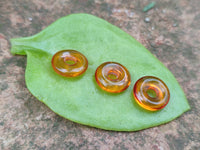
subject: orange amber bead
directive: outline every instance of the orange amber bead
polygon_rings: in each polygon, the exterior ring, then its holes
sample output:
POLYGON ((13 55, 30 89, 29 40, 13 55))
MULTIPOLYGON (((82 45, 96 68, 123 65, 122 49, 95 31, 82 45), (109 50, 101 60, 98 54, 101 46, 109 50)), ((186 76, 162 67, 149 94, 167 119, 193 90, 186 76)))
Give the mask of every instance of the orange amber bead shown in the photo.
POLYGON ((52 64, 52 66, 55 72, 63 76, 68 77, 74 77, 78 76, 82 74, 87 70, 88 64, 87 58, 84 55, 77 51, 73 50, 63 50, 61 51, 60 51, 55 54, 54 55, 51 62, 52 64))
POLYGON ((96 80, 99 86, 104 90, 108 92, 114 93, 118 93, 123 91, 128 88, 128 87, 130 84, 131 78, 129 73, 127 69, 122 65, 118 63, 114 62, 106 62, 102 64, 96 69, 95 76, 96 80))
POLYGON ((161 109, 165 107, 168 104, 170 96, 170 93, 168 88, 164 82, 158 78, 151 76, 147 76, 140 78, 135 84, 133 90, 134 97, 136 101, 139 105, 145 109, 152 111, 156 111, 161 109))

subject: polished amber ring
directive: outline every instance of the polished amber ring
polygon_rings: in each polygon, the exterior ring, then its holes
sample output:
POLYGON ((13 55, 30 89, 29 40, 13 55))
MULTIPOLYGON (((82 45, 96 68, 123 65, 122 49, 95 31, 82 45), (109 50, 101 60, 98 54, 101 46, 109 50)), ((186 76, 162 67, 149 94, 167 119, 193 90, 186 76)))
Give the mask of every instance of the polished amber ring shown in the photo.
POLYGON ((102 64, 96 69, 95 76, 96 81, 100 87, 104 90, 108 92, 114 93, 118 93, 123 91, 129 87, 131 80, 130 74, 129 73, 127 69, 122 65, 118 63, 114 62, 106 62, 102 64))
POLYGON ((54 71, 60 75, 67 77, 74 77, 78 76, 82 74, 87 70, 88 64, 87 58, 81 53, 75 50, 61 50, 63 51, 59 51, 55 54, 54 55, 51 62, 53 67, 54 71))
POLYGON ((160 79, 156 77, 150 76, 146 76, 141 78, 135 83, 133 90, 133 94, 136 101, 142 108, 152 111, 156 111, 161 109, 165 107, 168 103, 170 98, 170 93, 168 88, 164 82, 160 79))

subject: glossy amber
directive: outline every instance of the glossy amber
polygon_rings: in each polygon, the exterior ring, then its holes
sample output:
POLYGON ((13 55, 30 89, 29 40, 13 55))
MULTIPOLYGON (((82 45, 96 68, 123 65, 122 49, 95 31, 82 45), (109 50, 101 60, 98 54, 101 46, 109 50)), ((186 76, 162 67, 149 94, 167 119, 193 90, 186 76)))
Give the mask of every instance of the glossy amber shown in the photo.
POLYGON ((170 93, 168 88, 164 82, 158 78, 151 76, 147 76, 140 78, 135 84, 133 90, 134 97, 136 101, 139 105, 145 109, 152 111, 156 111, 161 109, 165 107, 168 103, 170 98, 170 93))
POLYGON ((73 50, 63 50, 61 51, 60 51, 55 54, 54 55, 51 62, 52 64, 52 66, 55 72, 63 76, 68 77, 74 77, 78 76, 82 74, 87 70, 88 64, 87 58, 84 55, 77 51, 73 50))
POLYGON ((123 91, 128 88, 129 84, 130 86, 131 79, 130 75, 127 69, 122 65, 118 63, 114 62, 106 62, 102 64, 96 69, 95 76, 95 78, 99 86, 104 90, 108 92, 114 93, 118 93, 123 91))

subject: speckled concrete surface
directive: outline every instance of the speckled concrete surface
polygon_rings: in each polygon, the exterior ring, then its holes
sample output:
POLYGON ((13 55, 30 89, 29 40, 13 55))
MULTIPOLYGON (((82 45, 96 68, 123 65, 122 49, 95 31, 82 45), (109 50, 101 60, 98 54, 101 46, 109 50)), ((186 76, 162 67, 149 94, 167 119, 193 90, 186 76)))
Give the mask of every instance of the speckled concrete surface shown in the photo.
POLYGON ((42 0, 0 0, 0 149, 98 149, 131 149, 166 150, 170 149, 175 150, 200 150, 200 55, 200 5, 199 0, 154 0, 157 2, 155 7, 146 13, 142 12, 143 7, 148 4, 151 0, 79 0, 42 0), (159 59, 171 70, 179 82, 187 96, 191 109, 175 120, 167 124, 152 128, 136 132, 118 132, 106 131, 77 124, 58 116, 47 107, 30 94, 26 87, 24 77, 26 62, 26 56, 12 56, 10 53, 10 46, 9 39, 19 37, 30 36, 40 31, 59 18, 72 13, 81 13, 81 12, 93 14, 102 18, 119 27, 134 37, 143 44, 159 59))

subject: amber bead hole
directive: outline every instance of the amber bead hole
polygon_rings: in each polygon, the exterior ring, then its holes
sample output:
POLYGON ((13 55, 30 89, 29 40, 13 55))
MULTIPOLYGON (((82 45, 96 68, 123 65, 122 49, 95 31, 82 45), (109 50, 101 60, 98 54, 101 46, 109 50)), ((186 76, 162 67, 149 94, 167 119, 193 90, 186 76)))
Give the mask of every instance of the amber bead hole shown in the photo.
POLYGON ((71 57, 66 57, 65 56, 64 61, 67 65, 72 66, 76 64, 77 63, 77 59, 75 57, 69 56, 71 57))
POLYGON ((148 96, 152 98, 156 98, 158 95, 158 93, 154 90, 156 89, 148 89, 146 92, 148 96))
POLYGON ((107 78, 111 81, 115 81, 119 78, 120 74, 117 70, 110 70, 107 75, 107 78))

